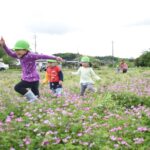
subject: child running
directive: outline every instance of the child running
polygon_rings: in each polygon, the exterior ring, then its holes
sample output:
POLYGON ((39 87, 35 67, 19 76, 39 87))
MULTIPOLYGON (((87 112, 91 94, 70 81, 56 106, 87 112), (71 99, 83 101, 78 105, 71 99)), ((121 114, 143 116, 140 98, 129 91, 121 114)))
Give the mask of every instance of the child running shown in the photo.
POLYGON ((24 40, 21 40, 17 41, 13 49, 9 49, 6 45, 4 40, 1 36, 0 43, 0 45, 8 55, 14 58, 19 59, 21 64, 22 70, 22 76, 21 81, 17 84, 14 86, 15 91, 26 97, 29 102, 32 102, 36 100, 40 96, 39 91, 39 75, 36 68, 36 60, 41 59, 51 59, 55 60, 62 61, 62 58, 54 56, 50 56, 41 54, 37 54, 30 51, 30 46, 28 42, 24 40), (27 89, 32 89, 30 90, 27 89))
POLYGON ((92 92, 96 92, 96 89, 94 87, 94 82, 92 78, 97 79, 95 80, 100 80, 100 77, 96 75, 94 71, 93 70, 90 65, 90 61, 89 57, 85 56, 84 55, 81 59, 81 66, 78 70, 77 72, 72 72, 73 75, 80 75, 80 83, 81 87, 80 92, 80 96, 84 96, 85 91, 86 89, 92 91, 92 92))
POLYGON ((50 90, 50 92, 52 95, 58 97, 62 95, 62 88, 63 78, 63 74, 60 68, 57 64, 57 61, 55 60, 50 60, 52 59, 48 60, 47 68, 46 71, 45 78, 43 82, 43 83, 47 83, 49 82, 51 92, 50 90))

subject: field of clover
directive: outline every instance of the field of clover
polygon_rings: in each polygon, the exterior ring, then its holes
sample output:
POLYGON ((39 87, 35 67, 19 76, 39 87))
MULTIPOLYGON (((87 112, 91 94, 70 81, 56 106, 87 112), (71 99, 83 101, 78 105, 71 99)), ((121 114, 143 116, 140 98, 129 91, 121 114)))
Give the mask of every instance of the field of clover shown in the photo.
MULTIPOLYGON (((131 68, 127 74, 116 73, 115 70, 107 68, 103 68, 95 71, 101 78, 101 81, 96 82, 97 93, 90 94, 88 91, 84 97, 79 97, 79 92, 80 88, 79 83, 79 76, 70 76, 71 70, 63 70, 64 74, 64 91, 62 97, 55 98, 50 95, 49 90, 49 86, 40 84, 40 88, 41 98, 37 101, 33 103, 27 103, 26 99, 18 94, 14 90, 14 86, 20 79, 20 71, 12 70, 8 70, 0 73, 0 150, 77 150, 112 150, 116 149, 121 150, 131 149, 136 150, 150 150, 150 68, 131 68)), ((44 79, 44 71, 39 75, 44 79)))

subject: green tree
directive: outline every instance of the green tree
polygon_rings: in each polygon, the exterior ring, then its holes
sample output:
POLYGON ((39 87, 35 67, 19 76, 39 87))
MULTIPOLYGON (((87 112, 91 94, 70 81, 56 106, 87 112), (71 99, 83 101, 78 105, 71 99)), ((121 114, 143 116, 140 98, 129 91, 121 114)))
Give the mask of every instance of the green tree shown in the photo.
POLYGON ((0 48, 0 58, 2 58, 5 54, 5 53, 1 47, 0 48))
POLYGON ((150 58, 150 52, 149 51, 145 51, 142 55, 135 60, 135 65, 137 66, 146 67, 150 67, 150 60, 149 62, 150 58))
POLYGON ((13 58, 7 55, 1 47, 0 48, 0 58, 2 58, 4 62, 5 63, 11 65, 15 64, 16 63, 16 59, 13 58))
POLYGON ((58 56, 59 56, 66 60, 75 60, 73 59, 77 58, 78 54, 70 53, 58 53, 53 55, 58 56))

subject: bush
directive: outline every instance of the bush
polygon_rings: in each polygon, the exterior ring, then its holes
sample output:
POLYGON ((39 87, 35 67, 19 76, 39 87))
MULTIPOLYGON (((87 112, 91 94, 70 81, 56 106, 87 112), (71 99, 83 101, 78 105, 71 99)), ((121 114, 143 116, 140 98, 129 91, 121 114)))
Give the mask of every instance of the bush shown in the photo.
POLYGON ((150 52, 149 51, 145 51, 142 55, 135 60, 135 65, 138 66, 146 67, 150 67, 150 61, 149 63, 150 56, 150 52))
POLYGON ((117 104, 125 107, 129 107, 133 106, 144 105, 148 107, 150 107, 150 97, 143 97, 145 96, 140 97, 135 94, 131 93, 127 93, 123 92, 121 93, 112 93, 112 98, 115 102, 116 101, 117 104))

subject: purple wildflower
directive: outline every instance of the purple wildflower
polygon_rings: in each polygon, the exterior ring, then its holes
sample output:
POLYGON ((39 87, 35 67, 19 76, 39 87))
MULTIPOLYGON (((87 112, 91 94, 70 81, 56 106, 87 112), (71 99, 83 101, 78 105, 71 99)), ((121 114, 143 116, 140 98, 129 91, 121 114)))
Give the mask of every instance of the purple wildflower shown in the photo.
POLYGON ((133 139, 135 144, 141 144, 145 141, 144 140, 143 138, 136 138, 134 139, 133 139))
POLYGON ((25 137, 27 138, 23 139, 23 141, 25 145, 29 145, 31 143, 31 139, 29 137, 25 137))

